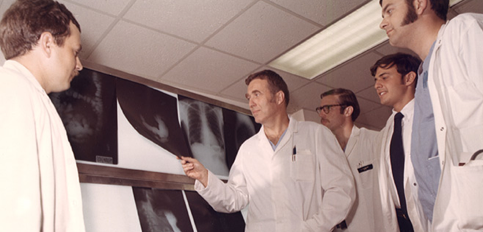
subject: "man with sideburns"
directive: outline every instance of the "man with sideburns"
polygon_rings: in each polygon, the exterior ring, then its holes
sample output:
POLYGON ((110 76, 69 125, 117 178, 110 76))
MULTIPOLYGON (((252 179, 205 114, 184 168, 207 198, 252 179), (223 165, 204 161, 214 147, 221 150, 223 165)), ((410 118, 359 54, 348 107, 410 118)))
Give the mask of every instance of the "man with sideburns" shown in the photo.
POLYGON ((483 72, 483 45, 483 15, 471 13, 461 14, 448 21, 446 17, 449 6, 449 0, 380 0, 383 19, 380 26, 387 33, 391 46, 410 49, 420 57, 423 62, 418 71, 418 87, 415 94, 415 105, 411 152, 411 156, 416 178, 419 184, 418 197, 432 231, 440 231, 483 230, 483 201, 480 196, 483 189, 483 155, 479 155, 483 150, 483 72))

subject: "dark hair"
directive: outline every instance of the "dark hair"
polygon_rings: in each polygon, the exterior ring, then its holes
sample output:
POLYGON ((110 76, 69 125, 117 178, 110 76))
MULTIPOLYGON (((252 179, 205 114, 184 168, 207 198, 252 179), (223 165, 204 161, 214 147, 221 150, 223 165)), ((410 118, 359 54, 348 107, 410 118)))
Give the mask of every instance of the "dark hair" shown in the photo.
MULTIPOLYGON (((449 7, 449 0, 429 0, 431 5, 431 8, 435 13, 438 17, 445 21, 447 20, 447 15, 449 7)), ((414 0, 406 0, 406 3, 409 7, 413 5, 412 4, 414 0)), ((379 0, 381 7, 382 5, 382 1, 384 0, 379 0)))
POLYGON ((42 33, 49 32, 53 35, 55 42, 58 46, 63 46, 65 40, 71 33, 69 26, 71 21, 80 31, 80 25, 72 14, 64 5, 52 0, 16 0, 4 14, 0 24, 0 46, 6 59, 11 59, 23 55, 32 49, 38 42, 42 33))
MULTIPOLYGON (((449 0, 430 0, 431 4, 431 9, 435 12, 438 17, 445 21, 447 20, 447 16, 449 7, 449 0)), ((408 1, 410 0, 406 0, 408 1)))
POLYGON ((355 121, 358 117, 360 113, 360 107, 357 99, 355 95, 351 90, 341 88, 337 88, 325 92, 320 95, 321 100, 324 97, 332 95, 337 95, 339 100, 339 104, 343 105, 345 106, 340 108, 340 112, 342 115, 344 111, 347 106, 352 106, 353 108, 353 112, 351 116, 352 121, 355 121))
POLYGON ((395 54, 387 55, 378 60, 370 69, 372 76, 376 76, 376 72, 379 67, 381 68, 388 69, 396 65, 397 71, 403 78, 407 74, 411 72, 416 72, 416 77, 415 81, 417 84, 417 79, 418 73, 417 71, 421 62, 422 61, 418 58, 409 54, 401 53, 397 53, 395 54))
POLYGON ((267 80, 267 81, 269 85, 269 89, 272 94, 276 94, 278 91, 282 91, 284 93, 285 97, 285 105, 288 106, 289 100, 290 99, 287 85, 280 75, 275 72, 271 70, 265 70, 252 74, 247 77, 245 81, 246 85, 249 85, 252 80, 256 79, 267 80))

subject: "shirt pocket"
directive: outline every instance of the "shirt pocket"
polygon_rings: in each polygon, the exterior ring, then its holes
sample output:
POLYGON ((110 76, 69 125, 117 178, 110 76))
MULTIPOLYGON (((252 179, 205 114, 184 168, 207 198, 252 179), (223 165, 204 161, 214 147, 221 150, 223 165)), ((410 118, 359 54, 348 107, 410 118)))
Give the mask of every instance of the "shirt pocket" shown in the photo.
POLYGON ((292 155, 291 166, 290 164, 291 170, 291 176, 293 180, 298 181, 312 181, 314 180, 315 170, 316 165, 315 164, 315 157, 310 150, 301 150, 294 154, 292 155))

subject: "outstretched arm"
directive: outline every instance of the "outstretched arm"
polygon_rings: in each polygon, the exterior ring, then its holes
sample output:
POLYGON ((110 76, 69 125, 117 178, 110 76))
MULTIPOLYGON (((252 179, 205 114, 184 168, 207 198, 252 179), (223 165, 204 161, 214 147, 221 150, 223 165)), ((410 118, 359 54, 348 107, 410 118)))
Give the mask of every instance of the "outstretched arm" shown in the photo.
POLYGON ((195 179, 202 183, 204 187, 207 187, 208 183, 208 170, 197 160, 193 158, 187 157, 178 157, 181 159, 181 163, 184 171, 187 176, 191 178, 195 179))

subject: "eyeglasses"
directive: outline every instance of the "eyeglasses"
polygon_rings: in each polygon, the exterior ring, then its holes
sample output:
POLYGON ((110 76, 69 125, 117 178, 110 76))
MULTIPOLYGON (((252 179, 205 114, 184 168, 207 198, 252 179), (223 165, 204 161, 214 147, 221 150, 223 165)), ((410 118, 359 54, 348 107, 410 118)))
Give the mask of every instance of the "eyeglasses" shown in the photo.
POLYGON ((347 105, 341 104, 336 104, 332 105, 328 105, 320 106, 315 109, 318 114, 320 114, 322 110, 325 114, 329 114, 330 112, 331 107, 342 106, 340 107, 344 107, 347 105))

